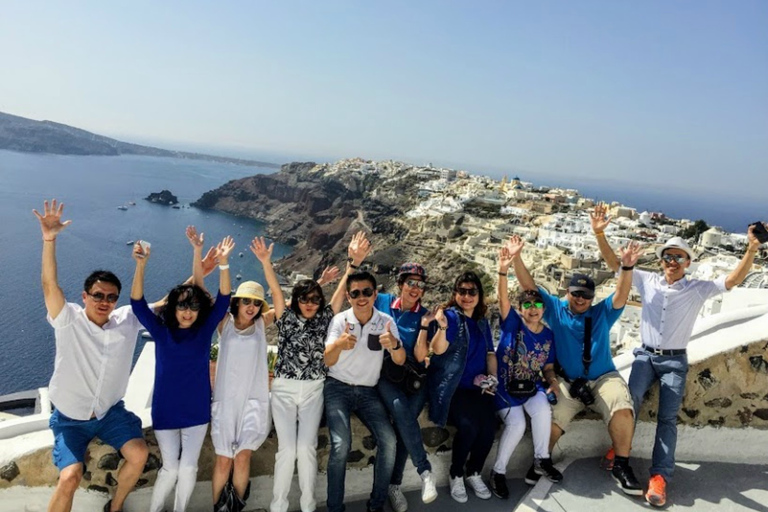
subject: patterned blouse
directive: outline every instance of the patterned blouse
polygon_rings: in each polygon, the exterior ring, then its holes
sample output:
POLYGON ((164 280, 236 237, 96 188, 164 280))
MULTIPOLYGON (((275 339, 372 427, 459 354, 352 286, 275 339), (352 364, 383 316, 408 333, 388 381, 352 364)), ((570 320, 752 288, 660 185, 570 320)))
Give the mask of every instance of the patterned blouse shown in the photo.
POLYGON ((334 315, 333 311, 329 305, 318 312, 313 318, 309 319, 300 318, 293 310, 287 307, 276 323, 278 331, 278 351, 274 371, 274 377, 301 380, 325 380, 327 369, 324 362, 325 341, 329 325, 334 315))

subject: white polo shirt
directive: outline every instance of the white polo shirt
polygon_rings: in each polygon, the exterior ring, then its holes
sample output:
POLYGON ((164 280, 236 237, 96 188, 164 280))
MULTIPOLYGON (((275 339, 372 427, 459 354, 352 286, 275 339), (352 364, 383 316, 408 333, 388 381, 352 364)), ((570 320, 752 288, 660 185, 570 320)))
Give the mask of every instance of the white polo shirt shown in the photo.
POLYGON ((399 340, 396 323, 392 317, 374 308, 372 318, 365 325, 361 325, 355 316, 353 310, 349 309, 334 316, 329 327, 326 345, 336 341, 344 332, 347 322, 351 325, 350 333, 358 337, 354 349, 342 351, 337 362, 329 368, 328 376, 347 384, 359 386, 375 386, 379 380, 385 349, 372 350, 371 347, 377 347, 378 336, 386 332, 386 323, 390 321, 390 331, 395 338, 399 340))
POLYGON ((727 290, 724 276, 712 281, 694 280, 685 277, 669 286, 663 273, 654 273, 635 269, 633 273, 633 283, 640 293, 642 303, 641 316, 641 341, 648 347, 667 350, 674 349, 686 349, 699 311, 706 300, 727 290))
POLYGON ((55 407, 68 417, 78 420, 89 420, 95 414, 98 419, 103 418, 112 406, 122 399, 126 391, 138 334, 142 326, 129 305, 115 309, 104 326, 100 327, 89 320, 82 306, 72 303, 67 303, 55 319, 48 316, 48 321, 55 328, 56 353, 54 371, 49 386, 50 398, 55 407))

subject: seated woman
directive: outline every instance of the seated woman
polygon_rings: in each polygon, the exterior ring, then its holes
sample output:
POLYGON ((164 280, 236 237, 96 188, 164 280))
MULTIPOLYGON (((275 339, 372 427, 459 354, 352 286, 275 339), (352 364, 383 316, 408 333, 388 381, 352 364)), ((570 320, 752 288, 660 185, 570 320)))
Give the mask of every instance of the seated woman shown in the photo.
POLYGON ((156 360, 152 412, 152 420, 163 463, 153 490, 149 512, 162 512, 165 508, 165 501, 176 487, 173 511, 180 512, 186 510, 196 483, 198 459, 210 419, 210 404, 211 390, 209 374, 209 359, 212 334, 229 307, 230 283, 227 260, 235 245, 229 236, 216 246, 220 272, 219 291, 215 303, 199 284, 203 281, 202 253, 203 235, 198 236, 194 227, 188 227, 187 236, 194 249, 193 271, 194 283, 177 286, 168 293, 167 303, 155 316, 144 298, 144 273, 151 251, 135 244, 133 255, 136 267, 131 294, 131 305, 135 314, 150 333, 155 341, 156 360))
POLYGON ((508 462, 524 434, 526 426, 524 411, 530 416, 534 448, 534 463, 525 482, 536 481, 542 474, 554 482, 562 481, 562 476, 552 463, 548 448, 551 426, 551 410, 547 395, 553 392, 556 400, 559 389, 554 371, 555 353, 554 334, 542 322, 544 310, 543 300, 538 290, 524 291, 517 297, 521 314, 512 309, 508 296, 507 273, 515 255, 519 254, 520 249, 514 236, 508 245, 501 249, 499 256, 499 273, 498 292, 501 320, 501 338, 496 351, 500 384, 496 394, 497 413, 504 424, 504 430, 500 439, 495 463, 491 473, 490 481, 492 493, 503 500, 509 497, 505 474, 508 462), (513 379, 517 382, 530 382, 526 396, 507 393, 507 383, 513 379))
POLYGON ((495 432, 495 413, 494 394, 498 382, 496 378, 496 359, 489 322, 485 317, 487 308, 484 302, 484 292, 479 276, 471 271, 462 274, 456 279, 452 297, 445 306, 446 328, 441 327, 432 341, 432 349, 435 355, 430 358, 428 381, 430 400, 430 420, 443 427, 448 419, 457 429, 453 444, 450 472, 450 485, 451 497, 458 502, 465 503, 468 499, 464 483, 465 470, 468 475, 466 481, 480 499, 490 499, 492 494, 484 483, 480 474, 493 444, 495 432))

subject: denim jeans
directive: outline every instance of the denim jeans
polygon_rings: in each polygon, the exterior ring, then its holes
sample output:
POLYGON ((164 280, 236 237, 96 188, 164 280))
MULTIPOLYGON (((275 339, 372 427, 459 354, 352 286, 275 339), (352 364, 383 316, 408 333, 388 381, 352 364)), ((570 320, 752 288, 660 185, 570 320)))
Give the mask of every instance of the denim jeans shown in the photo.
POLYGON ((324 386, 324 396, 327 426, 329 430, 331 447, 327 470, 327 512, 342 512, 346 509, 343 503, 345 491, 345 474, 347 459, 351 445, 351 433, 350 418, 353 411, 358 417, 371 432, 377 444, 377 450, 374 466, 374 482, 368 505, 374 509, 383 507, 386 498, 395 458, 396 437, 385 408, 375 387, 349 385, 328 376, 324 386))
POLYGON ((675 453, 677 438, 677 418, 682 402, 688 369, 687 355, 671 356, 654 355, 640 348, 634 350, 635 357, 630 374, 629 387, 634 404, 635 418, 637 418, 646 392, 657 379, 660 384, 660 389, 655 440, 650 471, 651 476, 657 474, 669 480, 673 474, 675 466, 675 453))
POLYGON ((384 403, 392 417, 396 428, 397 440, 395 463, 390 483, 396 485, 401 485, 405 466, 409 453, 413 463, 419 474, 432 469, 425 450, 421 434, 421 428, 418 422, 418 418, 427 400, 427 389, 423 386, 417 393, 410 395, 406 394, 400 386, 382 378, 377 386, 384 403))

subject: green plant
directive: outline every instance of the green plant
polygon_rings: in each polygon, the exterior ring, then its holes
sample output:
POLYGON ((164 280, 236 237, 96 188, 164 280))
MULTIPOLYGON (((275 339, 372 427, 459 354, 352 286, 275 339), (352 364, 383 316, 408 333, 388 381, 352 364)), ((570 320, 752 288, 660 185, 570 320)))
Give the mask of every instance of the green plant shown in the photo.
POLYGON ((273 372, 276 362, 277 356, 277 352, 275 351, 269 350, 267 355, 268 369, 269 372, 273 372))
POLYGON ((210 361, 216 362, 218 358, 219 352, 219 345, 218 343, 214 343, 211 347, 210 352, 210 361))

